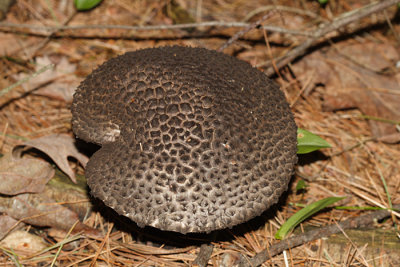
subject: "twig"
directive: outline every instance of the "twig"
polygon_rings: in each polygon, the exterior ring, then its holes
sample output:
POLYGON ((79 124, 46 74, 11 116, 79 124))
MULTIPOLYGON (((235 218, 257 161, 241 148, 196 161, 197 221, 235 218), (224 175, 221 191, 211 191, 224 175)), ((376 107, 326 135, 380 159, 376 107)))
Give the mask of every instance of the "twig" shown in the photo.
POLYGON ((232 44, 236 41, 242 36, 253 29, 261 25, 262 21, 263 22, 273 15, 276 12, 271 11, 269 12, 263 16, 258 20, 256 22, 252 23, 248 26, 242 30, 238 32, 233 36, 218 49, 217 51, 221 52, 226 48, 232 44))
MULTIPOLYGON (((335 234, 341 232, 341 229, 361 228, 372 224, 374 221, 381 220, 391 215, 391 212, 386 210, 381 210, 370 213, 346 220, 337 224, 327 226, 317 229, 309 231, 305 233, 288 238, 258 253, 251 259, 246 259, 243 255, 239 267, 256 266, 260 265, 272 257, 278 254, 287 249, 293 248, 314 240, 315 240, 335 234)), ((393 209, 396 210, 400 209, 400 204, 395 204, 397 205, 393 205, 393 209)))
MULTIPOLYGON (((299 56, 303 54, 309 48, 315 44, 317 40, 329 33, 338 29, 353 22, 377 12, 381 11, 395 4, 400 2, 400 0, 387 0, 383 1, 376 1, 368 5, 355 10, 350 11, 341 15, 336 18, 332 22, 321 24, 314 34, 312 38, 310 38, 300 45, 289 52, 282 58, 277 61, 277 67, 281 68, 289 63, 299 56)), ((269 76, 275 73, 273 66, 269 66, 264 72, 269 76)))
MULTIPOLYGON (((100 29, 116 29, 136 31, 164 30, 171 30, 191 28, 206 27, 228 27, 232 28, 243 27, 248 27, 252 23, 238 22, 210 21, 208 22, 192 23, 169 25, 154 25, 142 26, 120 25, 82 25, 60 26, 45 26, 25 24, 19 24, 4 22, 0 22, 0 27, 4 28, 8 28, 19 29, 24 28, 32 30, 43 31, 48 31, 48 33, 39 32, 33 33, 35 34, 45 36, 50 36, 52 32, 63 30, 77 30, 100 29)), ((288 34, 292 35, 309 36, 309 37, 314 35, 310 32, 302 31, 291 30, 275 26, 266 25, 261 27, 268 31, 288 34)))

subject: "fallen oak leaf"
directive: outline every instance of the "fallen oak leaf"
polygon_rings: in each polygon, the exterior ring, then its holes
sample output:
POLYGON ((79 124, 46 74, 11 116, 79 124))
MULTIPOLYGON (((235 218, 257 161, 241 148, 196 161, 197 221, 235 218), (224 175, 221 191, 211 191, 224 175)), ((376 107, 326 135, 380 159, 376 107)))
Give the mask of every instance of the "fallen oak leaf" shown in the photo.
POLYGON ((68 162, 68 157, 70 156, 75 158, 85 167, 88 161, 88 157, 83 154, 79 152, 74 144, 75 140, 69 136, 64 134, 55 134, 46 136, 24 142, 23 144, 18 146, 13 149, 13 155, 21 157, 22 153, 32 147, 37 149, 47 154, 56 164, 64 173, 66 173, 73 182, 76 183, 75 173, 71 168, 68 162))
MULTIPOLYGON (((84 202, 88 201, 87 194, 84 188, 77 190, 72 183, 68 188, 63 187, 59 182, 51 186, 49 180, 54 176, 55 170, 50 164, 42 160, 30 158, 22 157, 23 151, 33 147, 48 153, 49 140, 45 138, 29 141, 22 145, 17 147, 11 152, 3 156, 0 160, 0 166, 4 172, 0 172, 0 211, 17 220, 39 226, 47 226, 68 231, 74 226, 73 232, 83 232, 90 235, 99 235, 98 231, 80 222, 78 214, 71 208, 67 208, 53 199, 62 194, 73 194, 72 200, 67 196, 63 197, 63 204, 78 199, 84 202)), ((71 138, 65 135, 56 135, 49 139, 54 142, 58 140, 58 146, 56 145, 50 153, 55 154, 54 148, 61 153, 71 152, 69 151, 76 149, 71 138), (64 147, 68 144, 73 148, 69 150, 64 147)), ((79 158, 84 165, 88 159, 76 151, 73 155, 79 158)), ((86 206, 86 212, 81 208, 78 210, 87 215, 91 211, 89 202, 86 206)))
POLYGON ((69 208, 78 214, 82 220, 91 210, 91 205, 87 193, 87 185, 84 176, 77 176, 78 183, 73 183, 71 179, 63 172, 57 168, 56 170, 46 161, 34 158, 22 157, 20 152, 14 154, 10 152, 4 155, 0 159, 0 194, 10 196, 17 195, 23 193, 41 193, 50 197, 58 202, 62 202, 69 208))

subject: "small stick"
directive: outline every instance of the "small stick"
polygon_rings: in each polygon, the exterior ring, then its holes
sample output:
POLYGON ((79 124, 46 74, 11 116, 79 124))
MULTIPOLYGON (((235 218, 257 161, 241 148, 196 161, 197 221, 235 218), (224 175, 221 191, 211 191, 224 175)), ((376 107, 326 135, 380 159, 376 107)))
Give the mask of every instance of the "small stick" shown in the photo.
POLYGON ((242 30, 238 32, 228 40, 225 44, 220 47, 217 51, 221 52, 226 48, 231 45, 236 41, 242 36, 253 29, 261 25, 262 22, 266 20, 274 14, 276 12, 271 11, 269 12, 263 16, 258 20, 253 23, 252 23, 242 30))
MULTIPOLYGON (((54 36, 54 32, 65 30, 76 30, 99 29, 115 29, 124 30, 139 31, 162 30, 172 30, 192 28, 205 27, 247 27, 251 25, 250 23, 240 22, 209 21, 208 22, 192 23, 181 24, 167 25, 152 25, 142 26, 120 25, 83 25, 61 26, 46 26, 26 24, 20 24, 5 22, 0 22, 0 28, 3 28, 19 29, 23 28, 38 31, 30 34, 35 34, 35 35, 48 37, 49 36, 54 36), (44 33, 41 31, 48 31, 48 33, 44 33)), ((307 36, 311 37, 314 35, 312 33, 304 31, 299 31, 287 29, 275 26, 265 25, 262 29, 273 32, 283 33, 292 35, 307 36)), ((64 34, 61 36, 68 37, 71 35, 64 34)), ((0 29, 0 31, 6 31, 5 29, 0 29)), ((29 34, 27 31, 23 33, 29 34)), ((104 38, 108 38, 105 35, 104 38)))

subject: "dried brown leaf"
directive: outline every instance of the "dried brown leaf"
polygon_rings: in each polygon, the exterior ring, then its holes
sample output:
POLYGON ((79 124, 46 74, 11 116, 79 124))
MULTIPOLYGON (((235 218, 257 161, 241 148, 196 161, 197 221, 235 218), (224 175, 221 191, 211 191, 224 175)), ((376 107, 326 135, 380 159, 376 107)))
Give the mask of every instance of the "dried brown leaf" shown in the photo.
POLYGON ((0 158, 0 193, 6 195, 15 195, 23 193, 32 192, 38 193, 43 191, 46 184, 54 175, 54 170, 49 163, 38 159, 16 157, 9 153, 0 158))
MULTIPOLYGON (((54 200, 53 197, 59 195, 61 185, 59 183, 54 187, 46 185, 49 180, 54 176, 54 169, 47 163, 41 160, 21 158, 14 159, 11 153, 4 156, 0 159, 0 167, 3 165, 11 165, 11 169, 15 172, 15 168, 20 172, 25 172, 24 175, 12 173, 8 173, 0 172, 0 192, 3 196, 0 196, 0 211, 17 220, 21 220, 27 223, 39 226, 47 226, 68 231, 75 225, 74 232, 82 231, 91 235, 98 235, 98 231, 80 222, 77 213, 70 209, 61 205, 54 200), (36 192, 36 194, 24 193, 22 192, 36 192), (13 196, 4 196, 5 194, 13 196)), ((69 187, 63 190, 64 195, 73 193, 75 198, 77 193, 84 202, 85 200, 85 194, 76 192, 69 187)), ((7 231, 8 227, 3 226, 0 220, 0 228, 7 231)), ((87 202, 86 209, 86 214, 90 210, 90 206, 87 202)), ((68 200, 68 195, 62 198, 68 200)))
POLYGON ((77 159, 82 165, 82 166, 86 166, 88 159, 86 156, 78 151, 74 144, 75 140, 68 135, 60 134, 55 134, 47 136, 25 142, 22 146, 17 146, 14 150, 14 154, 21 155, 23 151, 27 150, 31 147, 35 148, 45 153, 56 163, 59 168, 69 176, 74 183, 76 183, 76 180, 74 172, 69 165, 67 157, 73 157, 77 159))

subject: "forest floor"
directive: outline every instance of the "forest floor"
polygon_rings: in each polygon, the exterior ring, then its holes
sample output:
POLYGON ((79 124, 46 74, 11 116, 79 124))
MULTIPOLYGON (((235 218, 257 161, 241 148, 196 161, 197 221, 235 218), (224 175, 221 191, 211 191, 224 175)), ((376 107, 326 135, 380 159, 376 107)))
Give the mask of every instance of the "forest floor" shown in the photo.
POLYGON ((399 213, 395 211, 385 218, 356 229, 342 229, 341 233, 328 238, 322 235, 294 248, 290 246, 269 259, 261 257, 282 241, 275 239, 275 233, 286 220, 306 205, 328 197, 346 197, 333 205, 315 214, 301 223, 289 237, 348 220, 352 221, 377 209, 389 209, 400 202, 400 14, 398 5, 382 6, 389 1, 377 1, 366 16, 370 0, 333 0, 322 6, 318 1, 260 0, 135 1, 123 0, 103 1, 99 6, 84 12, 76 10, 71 0, 19 0, 8 9, 0 6, 0 70, 0 176, 0 260, 0 266, 193 266, 202 244, 213 244, 213 251, 204 264, 210 266, 258 265, 262 262, 263 266, 400 266, 399 213), (222 230, 215 234, 181 234, 161 231, 149 227, 141 228, 129 220, 117 215, 90 197, 84 179, 84 165, 94 148, 90 147, 83 154, 74 147, 70 108, 74 90, 91 71, 107 60, 128 51, 166 45, 183 45, 219 50, 243 60, 263 71, 280 85, 294 114, 297 125, 327 140, 333 147, 301 155, 287 192, 281 198, 280 202, 255 219, 231 229, 222 230), (251 260, 257 253, 263 260, 257 263, 251 260), (77 184, 70 183, 69 178, 77 180, 77 184))

